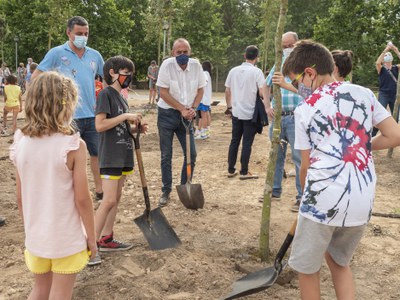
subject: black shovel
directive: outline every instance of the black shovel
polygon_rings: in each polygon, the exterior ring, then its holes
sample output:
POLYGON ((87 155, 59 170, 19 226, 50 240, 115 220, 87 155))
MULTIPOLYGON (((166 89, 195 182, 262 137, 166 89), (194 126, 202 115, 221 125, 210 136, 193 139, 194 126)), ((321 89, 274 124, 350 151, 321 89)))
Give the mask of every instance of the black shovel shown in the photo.
POLYGON ((130 126, 127 128, 134 141, 135 149, 143 192, 145 200, 146 209, 144 214, 134 219, 134 221, 144 235, 149 245, 151 250, 160 250, 170 248, 175 248, 182 243, 170 225, 162 211, 159 207, 151 211, 150 201, 148 192, 147 183, 145 176, 142 157, 140 147, 139 137, 140 135, 140 124, 138 125, 136 138, 130 132, 130 126))
POLYGON ((190 121, 187 126, 184 121, 182 117, 182 122, 186 129, 186 160, 187 180, 186 184, 177 185, 176 187, 178 195, 180 200, 186 208, 196 210, 204 207, 204 197, 201 185, 199 184, 191 184, 192 176, 191 158, 191 154, 190 147, 191 149, 190 128, 192 124, 190 121))
POLYGON ((232 286, 232 292, 226 296, 221 299, 226 300, 239 298, 245 296, 259 292, 268 288, 272 286, 275 282, 282 271, 286 265, 286 262, 282 263, 282 260, 286 253, 293 239, 297 223, 297 217, 284 241, 277 254, 274 262, 274 266, 261 270, 256 272, 250 273, 234 282, 232 286))

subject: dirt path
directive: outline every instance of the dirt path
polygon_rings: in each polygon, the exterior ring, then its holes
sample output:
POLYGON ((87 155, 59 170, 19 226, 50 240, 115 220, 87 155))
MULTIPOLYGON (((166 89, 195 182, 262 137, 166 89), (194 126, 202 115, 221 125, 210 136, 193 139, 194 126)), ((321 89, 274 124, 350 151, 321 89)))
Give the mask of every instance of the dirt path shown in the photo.
MULTIPOLYGON (((206 201, 205 209, 191 212, 183 207, 173 190, 171 204, 162 210, 182 241, 180 248, 158 251, 150 251, 144 237, 132 220, 143 213, 144 206, 138 173, 128 178, 115 228, 115 238, 134 243, 136 247, 125 253, 104 254, 102 265, 86 269, 79 275, 74 292, 74 299, 128 299, 141 300, 160 299, 175 300, 179 299, 198 300, 218 299, 230 290, 230 285, 244 274, 235 269, 235 265, 248 266, 254 270, 271 264, 261 264, 257 256, 259 230, 262 204, 257 201, 262 196, 269 148, 267 130, 261 135, 256 135, 250 165, 251 171, 260 175, 258 180, 241 181, 237 178, 229 179, 225 177, 227 165, 226 160, 230 137, 230 123, 223 115, 226 106, 220 105, 213 108, 211 138, 196 142, 198 158, 193 181, 202 185, 206 201)), ((400 299, 400 251, 400 219, 393 219, 373 217, 352 263, 357 289, 357 299, 400 299)), ((13 166, 7 158, 11 137, 0 137, 0 215, 7 217, 7 225, 0 228, 0 299, 26 299, 32 284, 32 276, 26 269, 23 258, 24 240, 23 226, 18 213, 15 197, 15 180, 13 166)), ((146 109, 147 95, 144 91, 133 94, 130 102, 134 110, 139 108, 146 113, 146 119, 151 126, 148 134, 142 140, 141 146, 152 205, 156 205, 161 185, 160 166, 160 156, 156 123, 156 109, 146 109)), ((386 159, 386 152, 374 153, 378 177, 375 212, 400 213, 399 190, 400 150, 396 148, 393 160, 386 159)), ((284 190, 281 201, 272 202, 271 249, 275 254, 286 234, 295 215, 289 209, 295 197, 294 176, 284 180, 284 190)), ((298 282, 293 271, 287 268, 282 275, 278 283, 266 291, 242 299, 299 299, 298 282)), ((323 266, 321 273, 322 299, 335 299, 334 292, 327 267, 323 266)), ((173 160, 173 184, 179 184, 182 156, 179 145, 175 144, 173 160)), ((290 172, 294 167, 289 161, 285 169, 290 172)), ((222 94, 216 94, 215 99, 223 101, 222 94)))

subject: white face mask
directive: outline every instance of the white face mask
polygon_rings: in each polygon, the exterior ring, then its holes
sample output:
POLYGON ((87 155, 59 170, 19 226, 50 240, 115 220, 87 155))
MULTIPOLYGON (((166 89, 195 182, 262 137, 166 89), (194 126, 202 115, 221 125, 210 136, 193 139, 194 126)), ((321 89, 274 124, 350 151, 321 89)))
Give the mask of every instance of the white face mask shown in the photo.
POLYGON ((388 53, 385 53, 383 61, 386 62, 391 62, 393 61, 393 57, 391 53, 390 52, 386 52, 388 53))
POLYGON ((286 57, 288 57, 293 50, 293 48, 286 48, 284 49, 283 50, 283 55, 286 57))
POLYGON ((74 46, 78 48, 79 49, 81 49, 85 47, 87 43, 88 37, 84 36, 81 36, 75 35, 75 38, 73 42, 74 46))

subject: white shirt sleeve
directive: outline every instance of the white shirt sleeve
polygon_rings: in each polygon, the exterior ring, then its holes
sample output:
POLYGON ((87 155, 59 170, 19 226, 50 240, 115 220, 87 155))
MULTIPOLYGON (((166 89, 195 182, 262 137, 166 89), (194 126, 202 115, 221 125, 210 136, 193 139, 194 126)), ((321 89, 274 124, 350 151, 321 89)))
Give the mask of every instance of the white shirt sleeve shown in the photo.
POLYGON ((258 88, 262 88, 266 82, 264 76, 264 75, 261 70, 257 68, 260 71, 257 74, 257 79, 256 77, 257 82, 257 86, 258 88))
POLYGON ((169 60, 165 60, 161 65, 158 76, 156 84, 159 87, 164 88, 168 88, 170 87, 170 83, 169 68, 168 69, 169 64, 169 60))

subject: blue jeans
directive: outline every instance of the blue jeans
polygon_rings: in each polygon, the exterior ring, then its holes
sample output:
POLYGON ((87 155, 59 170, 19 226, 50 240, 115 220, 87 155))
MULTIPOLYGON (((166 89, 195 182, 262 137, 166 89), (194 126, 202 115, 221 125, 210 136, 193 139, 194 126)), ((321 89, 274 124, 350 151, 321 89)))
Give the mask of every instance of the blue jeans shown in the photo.
POLYGON ((241 164, 240 174, 245 176, 248 172, 248 166, 252 148, 252 146, 257 129, 256 124, 251 121, 253 120, 241 120, 235 117, 232 117, 232 137, 231 142, 229 147, 228 160, 228 173, 234 173, 236 169, 235 168, 238 153, 239 145, 243 136, 241 158, 240 160, 241 164))
POLYGON ((74 119, 75 124, 81 136, 81 137, 85 142, 90 155, 91 156, 97 157, 98 155, 99 134, 96 130, 95 125, 95 119, 94 117, 92 118, 74 119))
MULTIPOLYGON (((175 133, 181 145, 184 155, 184 159, 181 174, 181 184, 185 184, 187 182, 186 159, 186 130, 183 124, 180 112, 174 109, 165 109, 158 107, 158 126, 161 156, 162 192, 171 192, 172 188, 172 167, 173 139, 175 133)), ((190 125, 190 144, 192 177, 196 159, 196 151, 193 131, 193 127, 190 125)), ((189 127, 189 121, 184 120, 185 124, 189 127)))
MULTIPOLYGON (((301 155, 300 151, 294 148, 295 136, 295 124, 293 114, 288 116, 282 116, 281 123, 281 131, 280 136, 281 144, 278 149, 278 154, 276 164, 272 194, 279 197, 282 192, 282 183, 284 168, 285 161, 287 148, 287 143, 289 143, 291 147, 292 159, 295 165, 296 177, 296 185, 297 193, 296 200, 300 200, 302 196, 303 192, 301 188, 300 180, 299 176, 299 172, 301 161, 301 155)), ((270 138, 272 138, 273 121, 270 125, 270 138)))

